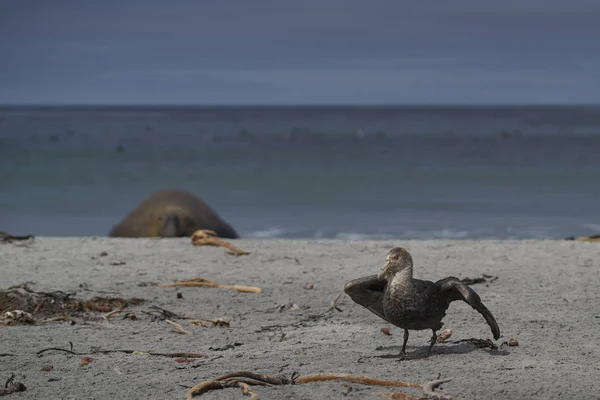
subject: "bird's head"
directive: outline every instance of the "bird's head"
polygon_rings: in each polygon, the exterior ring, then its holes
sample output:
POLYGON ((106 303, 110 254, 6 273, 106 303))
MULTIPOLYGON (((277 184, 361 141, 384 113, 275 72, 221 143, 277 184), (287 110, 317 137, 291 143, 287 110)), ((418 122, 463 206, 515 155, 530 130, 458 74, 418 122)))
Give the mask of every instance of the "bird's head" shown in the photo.
POLYGON ((412 257, 408 251, 404 248, 396 247, 391 250, 387 253, 385 263, 381 268, 379 272, 378 277, 380 279, 394 276, 398 272, 406 270, 412 273, 413 262, 412 257))

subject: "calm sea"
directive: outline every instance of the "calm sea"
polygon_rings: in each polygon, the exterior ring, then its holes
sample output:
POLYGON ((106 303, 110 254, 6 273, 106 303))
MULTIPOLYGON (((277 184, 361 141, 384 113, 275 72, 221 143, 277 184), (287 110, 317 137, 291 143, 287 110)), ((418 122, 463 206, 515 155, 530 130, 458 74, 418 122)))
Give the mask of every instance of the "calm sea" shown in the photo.
POLYGON ((383 238, 553 238, 600 233, 600 107, 574 107, 186 107, 154 108, 0 108, 0 229, 11 233, 59 236, 104 235, 139 202, 158 189, 183 188, 201 197, 245 237, 378 239, 383 238))

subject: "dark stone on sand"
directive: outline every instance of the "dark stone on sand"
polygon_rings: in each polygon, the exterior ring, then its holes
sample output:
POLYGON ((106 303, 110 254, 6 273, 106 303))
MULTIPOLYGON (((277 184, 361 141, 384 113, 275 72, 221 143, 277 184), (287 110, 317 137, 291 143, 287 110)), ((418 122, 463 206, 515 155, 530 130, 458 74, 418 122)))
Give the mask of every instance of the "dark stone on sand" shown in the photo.
POLYGON ((240 237, 237 233, 228 223, 223 220, 202 200, 190 193, 182 190, 163 190, 155 193, 141 203, 119 223, 113 227, 108 236, 113 237, 128 237, 132 238, 151 237, 183 237, 190 236, 197 230, 201 229, 214 231, 219 237, 232 239, 240 237))

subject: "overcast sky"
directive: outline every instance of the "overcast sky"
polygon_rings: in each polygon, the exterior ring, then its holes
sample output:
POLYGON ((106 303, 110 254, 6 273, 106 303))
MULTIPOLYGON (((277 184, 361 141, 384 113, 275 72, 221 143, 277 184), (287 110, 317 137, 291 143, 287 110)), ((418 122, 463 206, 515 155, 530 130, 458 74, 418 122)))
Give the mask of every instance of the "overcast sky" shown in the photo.
POLYGON ((249 104, 359 104, 600 103, 600 0, 456 0, 452 1, 352 0, 51 0, 0 0, 0 104, 249 104))

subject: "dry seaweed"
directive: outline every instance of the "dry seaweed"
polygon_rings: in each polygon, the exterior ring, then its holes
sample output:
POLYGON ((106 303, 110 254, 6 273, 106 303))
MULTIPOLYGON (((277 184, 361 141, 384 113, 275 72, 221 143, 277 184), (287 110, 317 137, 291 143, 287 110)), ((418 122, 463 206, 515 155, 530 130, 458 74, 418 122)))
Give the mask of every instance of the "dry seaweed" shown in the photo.
POLYGON ((149 307, 149 310, 142 310, 142 312, 146 314, 151 315, 158 317, 158 319, 162 320, 178 318, 185 318, 185 316, 180 315, 169 310, 167 310, 158 306, 153 305, 149 307))
POLYGON ((493 343, 491 339, 484 339, 470 338, 468 339, 462 339, 457 341, 451 342, 453 343, 457 343, 468 342, 473 344, 478 348, 487 348, 493 350, 498 350, 498 346, 497 345, 493 343))
POLYGON ((192 332, 185 329, 179 324, 173 321, 167 319, 167 320, 164 321, 166 322, 174 328, 175 332, 183 334, 191 334, 192 332))
POLYGON ((195 246, 206 246, 204 245, 212 246, 223 247, 229 250, 225 253, 237 256, 246 255, 250 254, 250 253, 240 249, 233 245, 217 237, 216 232, 209 230, 197 230, 191 237, 191 243, 195 246))
POLYGON ((212 319, 200 318, 196 318, 188 321, 189 323, 194 325, 206 327, 217 326, 222 326, 229 327, 231 322, 230 319, 226 318, 216 318, 212 319))
POLYGON ((214 288, 229 289, 247 293, 261 293, 262 289, 257 287, 241 285, 226 285, 218 284, 214 282, 204 278, 198 277, 200 278, 193 278, 184 280, 176 281, 170 284, 154 284, 151 286, 164 288, 167 287, 209 287, 214 288))
POLYGON ((107 318, 122 310, 129 305, 137 305, 143 303, 145 299, 135 298, 124 299, 126 298, 96 297, 89 300, 84 300, 73 297, 75 293, 66 293, 61 291, 49 292, 35 292, 25 284, 15 286, 0 292, 0 325, 6 325, 18 323, 47 322, 62 320, 69 320, 84 313, 95 312, 107 313, 103 318, 107 318), (27 313, 32 316, 33 322, 27 319, 11 318, 11 314, 27 313))
POLYGON ((152 305, 149 310, 143 310, 143 312, 168 323, 179 333, 190 334, 192 333, 179 324, 170 320, 173 319, 181 319, 188 320, 189 324, 197 326, 210 327, 220 326, 229 327, 231 320, 223 317, 210 319, 208 318, 201 318, 193 316, 189 316, 178 314, 160 307, 152 305))
POLYGON ((0 243, 12 243, 16 241, 26 241, 33 240, 35 236, 31 235, 27 235, 21 236, 13 235, 7 232, 1 231, 0 234, 0 243))

